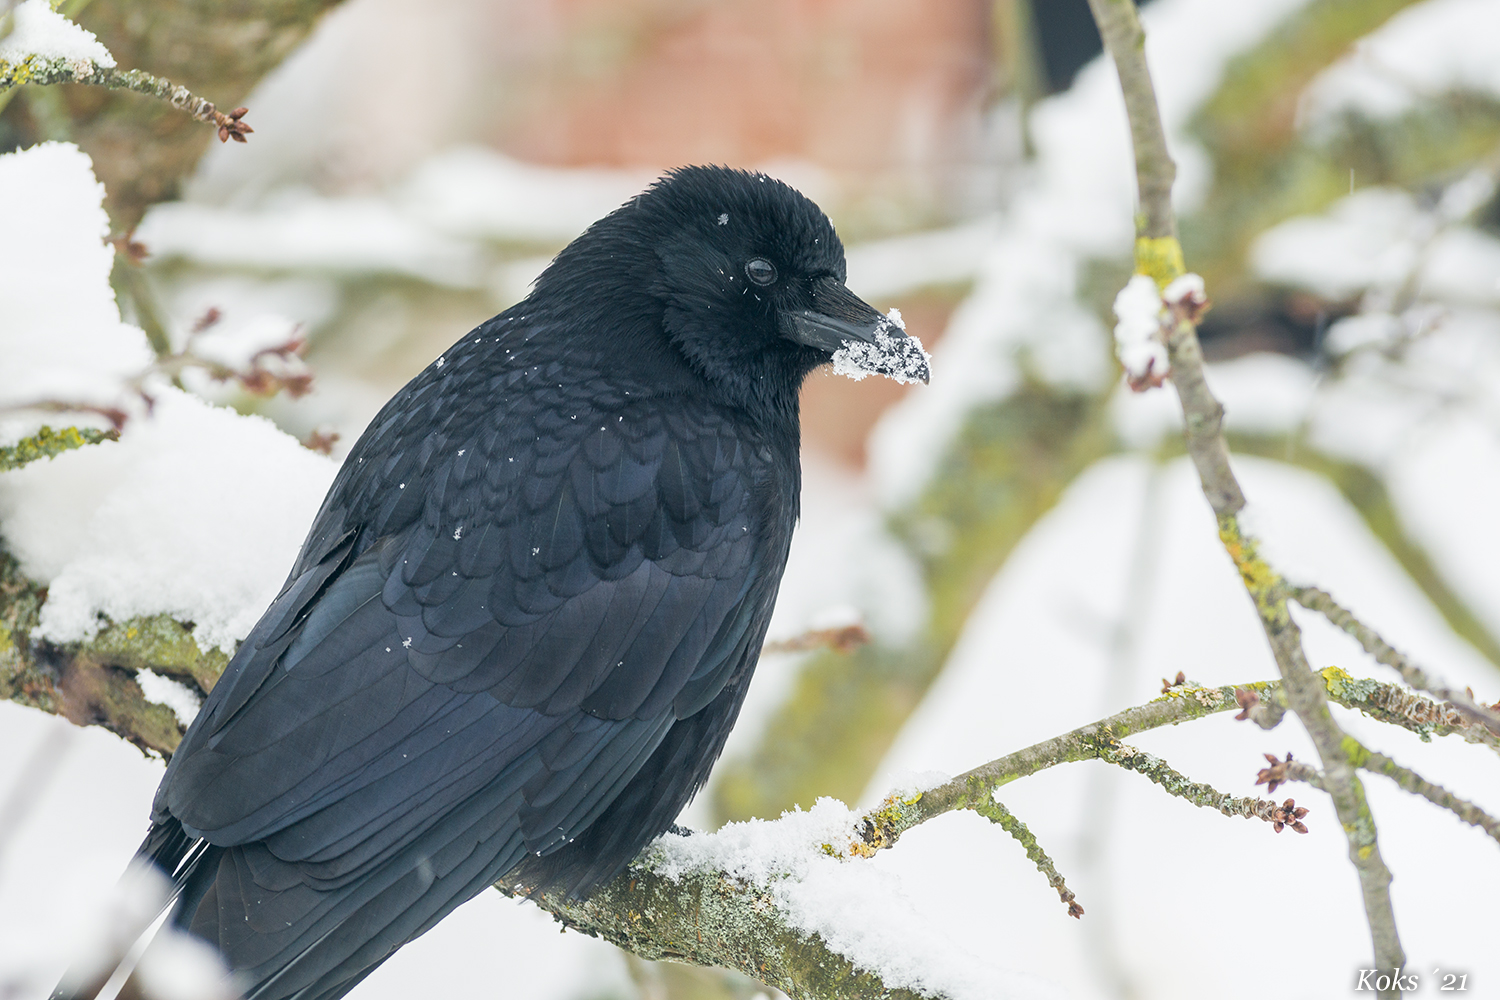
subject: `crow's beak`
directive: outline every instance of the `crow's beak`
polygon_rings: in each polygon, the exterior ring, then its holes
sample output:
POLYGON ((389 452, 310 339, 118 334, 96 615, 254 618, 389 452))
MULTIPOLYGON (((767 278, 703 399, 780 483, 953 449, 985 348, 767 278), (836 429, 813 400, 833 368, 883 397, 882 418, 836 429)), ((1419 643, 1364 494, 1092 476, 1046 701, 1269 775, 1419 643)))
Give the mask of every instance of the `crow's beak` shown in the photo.
POLYGON ((906 380, 930 381, 925 353, 914 339, 908 337, 902 328, 849 291, 843 283, 831 277, 821 279, 814 285, 814 307, 783 314, 782 334, 795 342, 834 354, 852 352, 859 357, 860 368, 906 380))

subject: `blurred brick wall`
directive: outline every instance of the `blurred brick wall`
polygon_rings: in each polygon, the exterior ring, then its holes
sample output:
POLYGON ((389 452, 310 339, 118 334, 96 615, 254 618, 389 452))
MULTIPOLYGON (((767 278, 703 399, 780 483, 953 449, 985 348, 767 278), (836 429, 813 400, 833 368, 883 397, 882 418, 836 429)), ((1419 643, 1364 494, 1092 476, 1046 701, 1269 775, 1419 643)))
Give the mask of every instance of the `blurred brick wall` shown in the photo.
MULTIPOLYGON (((833 213, 847 240, 940 223, 973 206, 976 186, 999 186, 986 138, 985 111, 992 97, 991 0, 543 0, 527 6, 497 4, 495 82, 500 105, 487 107, 486 141, 508 154, 543 164, 664 167, 692 162, 771 167, 833 213)), ((854 382, 820 373, 810 378, 803 395, 805 442, 853 469, 863 467, 869 429, 884 410, 911 389, 880 378, 854 382)), ((940 336, 954 302, 923 295, 894 303, 929 348, 940 336)))
POLYGON ((945 217, 966 197, 970 175, 986 161, 984 116, 992 81, 988 0, 544 0, 524 10, 496 4, 493 46, 499 108, 491 107, 486 139, 498 149, 535 163, 663 167, 699 161, 748 165, 801 160, 827 172, 829 193, 845 202, 858 230, 899 229, 945 217))

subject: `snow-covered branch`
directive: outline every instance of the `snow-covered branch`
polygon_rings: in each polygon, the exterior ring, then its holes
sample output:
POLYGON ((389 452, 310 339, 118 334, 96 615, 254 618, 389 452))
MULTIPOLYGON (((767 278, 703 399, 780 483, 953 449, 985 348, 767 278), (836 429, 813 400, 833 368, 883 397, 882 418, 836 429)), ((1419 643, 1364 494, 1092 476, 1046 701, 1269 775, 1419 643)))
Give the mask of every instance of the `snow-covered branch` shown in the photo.
POLYGON ((63 83, 76 83, 136 92, 165 102, 199 120, 216 126, 221 141, 246 142, 245 136, 254 131, 243 119, 247 109, 242 107, 226 113, 184 87, 140 70, 121 71, 109 51, 92 35, 55 11, 43 0, 27 0, 12 12, 13 31, 0 41, 0 94, 23 84, 45 85, 63 83))
MULTIPOLYGON (((798 1000, 829 1000, 854 997, 902 1000, 941 996, 938 992, 894 987, 874 971, 860 967, 829 947, 820 935, 796 928, 778 903, 773 885, 742 881, 723 871, 701 871, 674 876, 659 869, 655 846, 635 866, 582 902, 555 893, 530 897, 568 928, 606 940, 642 958, 735 969, 798 1000)), ((501 891, 516 895, 524 894, 501 885, 501 891)))

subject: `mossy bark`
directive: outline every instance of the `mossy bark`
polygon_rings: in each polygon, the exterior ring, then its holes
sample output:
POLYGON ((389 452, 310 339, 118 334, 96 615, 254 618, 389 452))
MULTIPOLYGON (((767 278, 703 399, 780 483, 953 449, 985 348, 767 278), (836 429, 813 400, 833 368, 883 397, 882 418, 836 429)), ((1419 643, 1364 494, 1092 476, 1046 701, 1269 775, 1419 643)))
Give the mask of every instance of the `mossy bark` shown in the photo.
POLYGON ((856 967, 848 959, 830 950, 820 937, 788 926, 770 891, 738 882, 721 873, 694 874, 674 881, 649 869, 649 860, 633 867, 582 902, 551 894, 535 897, 538 904, 570 929, 604 939, 644 959, 735 969, 798 1000, 913 1000, 932 995, 888 987, 876 974, 856 967))

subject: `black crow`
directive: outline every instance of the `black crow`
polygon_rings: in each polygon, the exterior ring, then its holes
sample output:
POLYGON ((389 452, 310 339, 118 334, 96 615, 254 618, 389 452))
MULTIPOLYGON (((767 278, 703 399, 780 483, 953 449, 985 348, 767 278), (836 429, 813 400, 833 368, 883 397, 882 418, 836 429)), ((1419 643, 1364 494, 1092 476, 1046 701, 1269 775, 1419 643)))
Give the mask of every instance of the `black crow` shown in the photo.
POLYGON ((144 855, 180 886, 176 924, 218 947, 252 1000, 341 997, 393 953, 496 880, 584 895, 615 875, 671 822, 707 777, 741 706, 771 614, 800 503, 798 386, 847 343, 868 363, 927 378, 921 347, 846 289, 843 247, 824 213, 790 187, 762 175, 715 167, 681 168, 593 226, 557 256, 525 300, 475 329, 406 385, 375 417, 344 462, 280 594, 242 644, 174 755, 155 799, 144 855))

